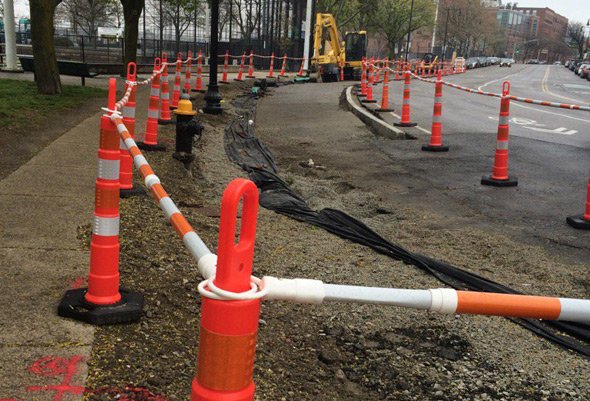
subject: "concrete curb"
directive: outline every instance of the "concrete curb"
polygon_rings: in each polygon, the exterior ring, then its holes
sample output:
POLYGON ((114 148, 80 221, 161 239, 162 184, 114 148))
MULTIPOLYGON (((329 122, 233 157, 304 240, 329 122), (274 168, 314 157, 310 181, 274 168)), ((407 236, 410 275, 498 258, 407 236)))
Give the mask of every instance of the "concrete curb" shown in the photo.
POLYGON ((352 92, 353 86, 346 88, 346 98, 349 110, 354 114, 370 128, 373 133, 392 139, 407 139, 412 138, 404 132, 378 118, 360 106, 355 103, 352 97, 352 92))

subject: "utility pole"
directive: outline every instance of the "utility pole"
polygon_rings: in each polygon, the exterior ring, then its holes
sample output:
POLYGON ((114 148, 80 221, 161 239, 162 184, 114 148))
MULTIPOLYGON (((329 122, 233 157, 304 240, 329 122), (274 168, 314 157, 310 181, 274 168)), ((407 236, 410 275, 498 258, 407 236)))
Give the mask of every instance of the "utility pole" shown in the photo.
POLYGON ((311 30, 312 8, 312 0, 307 0, 306 12, 305 27, 305 31, 304 50, 303 54, 304 60, 304 70, 307 71, 309 70, 309 64, 310 42, 312 33, 311 30))
POLYGON ((436 0, 436 5, 435 16, 433 32, 432 38, 431 49, 431 53, 434 53, 435 42, 436 40, 436 35, 438 19, 439 8, 440 0, 436 0))
POLYGON ((221 114, 222 112, 221 102, 222 98, 219 92, 219 88, 217 80, 218 64, 218 36, 219 14, 219 0, 211 0, 210 38, 209 71, 209 82, 207 91, 204 97, 206 104, 203 108, 203 112, 210 114, 221 114))
POLYGON ((411 3, 410 15, 409 20, 409 24, 408 29, 406 46, 405 53, 405 61, 407 64, 408 59, 408 55, 410 43, 411 30, 412 26, 412 21, 414 6, 414 0, 412 0, 411 3))
POLYGON ((160 49, 160 53, 164 52, 163 51, 163 28, 164 30, 163 23, 163 12, 162 1, 164 0, 160 0, 159 3, 159 29, 160 49))
POLYGON ((21 72, 17 65, 16 46, 16 38, 14 22, 14 9, 13 0, 4 0, 4 20, 5 40, 6 64, 2 71, 15 72, 21 72))

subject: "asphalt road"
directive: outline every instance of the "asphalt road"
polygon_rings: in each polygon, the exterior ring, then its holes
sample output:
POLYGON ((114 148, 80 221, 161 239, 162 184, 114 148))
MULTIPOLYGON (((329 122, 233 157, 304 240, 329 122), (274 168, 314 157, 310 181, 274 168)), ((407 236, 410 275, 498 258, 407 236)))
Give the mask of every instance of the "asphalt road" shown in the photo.
MULTIPOLYGON (((434 84, 412 81, 412 118, 421 128, 408 129, 418 140, 394 140, 367 134, 359 119, 357 127, 343 120, 337 105, 343 90, 350 82, 309 84, 289 88, 289 95, 282 95, 283 87, 274 99, 280 106, 274 106, 271 115, 259 114, 261 124, 282 121, 284 135, 271 138, 270 145, 291 164, 311 157, 317 162, 339 171, 356 187, 376 192, 383 197, 447 216, 449 228, 466 226, 507 234, 522 242, 540 245, 572 262, 586 263, 590 254, 590 231, 572 229, 565 222, 566 216, 583 213, 585 204, 587 184, 590 177, 590 112, 566 110, 512 102, 510 132, 510 175, 518 177, 518 187, 499 188, 480 185, 481 176, 492 173, 500 100, 496 98, 468 93, 444 86, 443 115, 443 142, 451 147, 449 153, 430 153, 419 150, 428 140, 432 116, 434 84)), ((488 91, 500 91, 503 79, 510 79, 513 95, 553 101, 566 101, 565 97, 589 103, 590 82, 582 80, 561 66, 516 65, 511 68, 490 67, 472 70, 465 74, 447 77, 449 81, 473 88, 481 87, 488 91)), ((398 114, 401 110, 401 82, 391 84, 391 98, 398 114)), ((385 119, 392 122, 398 119, 386 114, 385 119)), ((376 87, 376 98, 380 97, 381 89, 376 87)))

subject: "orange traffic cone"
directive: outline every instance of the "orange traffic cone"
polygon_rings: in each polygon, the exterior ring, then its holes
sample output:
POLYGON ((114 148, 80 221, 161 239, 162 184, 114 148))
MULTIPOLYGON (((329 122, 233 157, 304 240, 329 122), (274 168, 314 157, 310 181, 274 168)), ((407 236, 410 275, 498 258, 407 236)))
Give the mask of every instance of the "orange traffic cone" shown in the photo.
POLYGON ((359 95, 357 96, 362 97, 368 96, 367 95, 367 65, 366 60, 363 56, 363 59, 361 65, 361 91, 359 95))
POLYGON ((243 81, 243 73, 246 55, 246 54, 245 50, 242 56, 238 74, 237 78, 234 78, 234 80, 239 82, 243 81))
POLYGON ((373 97, 373 93, 374 71, 375 73, 374 68, 373 61, 372 59, 368 68, 369 71, 367 75, 368 75, 368 81, 367 85, 366 98, 361 101, 363 103, 376 103, 376 101, 373 97))
POLYGON ((193 91, 201 93, 206 92, 203 90, 202 77, 202 54, 201 50, 199 50, 197 64, 197 69, 195 83, 195 87, 193 91))
POLYGON ((303 57, 301 63, 299 71, 297 75, 300 77, 303 77, 304 75, 304 71, 305 57, 303 57))
POLYGON ((492 175, 482 177, 481 184, 486 185, 503 187, 512 186, 517 186, 518 182, 516 177, 510 177, 508 174, 508 159, 509 153, 508 149, 509 137, 509 131, 510 83, 506 80, 503 85, 497 136, 497 144, 493 170, 492 175))
POLYGON ((582 229, 590 229, 590 179, 587 186, 587 194, 585 206, 585 211, 583 214, 570 216, 566 217, 567 224, 575 228, 582 229))
MULTIPOLYGON (((157 74, 152 81, 152 85, 151 87, 146 126, 143 142, 138 142, 137 146, 141 149, 148 151, 162 151, 166 150, 166 146, 158 144, 158 108, 160 85, 160 78, 157 74)), ((154 66, 154 72, 160 70, 160 59, 156 57, 156 62, 154 66)), ((177 61, 177 67, 179 62, 177 61)))
POLYGON ((274 52, 273 53, 272 51, 270 60, 269 75, 266 77, 270 78, 273 78, 274 76, 273 71, 274 73, 274 52))
POLYGON ((404 75, 404 84, 403 97, 402 112, 401 121, 398 123, 394 123, 395 126, 406 127, 413 127, 418 124, 411 122, 410 115, 410 92, 411 78, 410 73, 406 72, 404 75))
POLYGON ((254 55, 253 51, 251 51, 249 57, 249 66, 247 78, 255 78, 253 65, 254 55))
MULTIPOLYGON (((98 175, 95 185, 96 192, 92 236, 90 248, 90 269, 87 288, 74 289, 67 291, 58 306, 58 315, 98 325, 121 323, 139 320, 142 314, 144 300, 142 294, 124 290, 119 288, 119 193, 120 137, 110 115, 103 115, 100 122, 99 161, 98 175)), ((108 108, 114 111, 116 96, 116 78, 110 78, 108 108)))
POLYGON ((224 61, 224 66, 223 71, 222 78, 219 82, 223 84, 229 84, 228 77, 228 72, 229 54, 229 50, 226 50, 224 61))
POLYGON ((445 152, 449 150, 448 146, 443 145, 442 140, 442 124, 441 120, 442 114, 442 91, 443 87, 442 78, 442 71, 438 70, 437 80, 435 86, 435 94, 431 135, 429 144, 421 146, 423 151, 438 152, 445 152))
POLYGON ((381 106, 380 108, 375 110, 375 111, 380 112, 393 112, 394 110, 395 109, 389 107, 389 71, 385 69, 383 84, 382 89, 382 93, 381 106))

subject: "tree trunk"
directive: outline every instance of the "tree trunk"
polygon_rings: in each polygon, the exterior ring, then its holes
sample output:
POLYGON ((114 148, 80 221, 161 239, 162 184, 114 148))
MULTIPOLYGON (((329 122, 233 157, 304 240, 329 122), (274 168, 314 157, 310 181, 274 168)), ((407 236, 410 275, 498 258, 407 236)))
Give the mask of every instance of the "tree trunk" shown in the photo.
POLYGON ((139 25, 140 16, 145 5, 145 0, 121 0, 123 7, 124 19, 125 23, 124 30, 124 61, 123 74, 125 73, 127 64, 130 62, 135 62, 137 55, 137 49, 139 25))
POLYGON ((61 0, 30 0, 31 30, 35 71, 35 80, 39 94, 60 94, 62 91, 54 43, 54 17, 55 9, 61 0))

